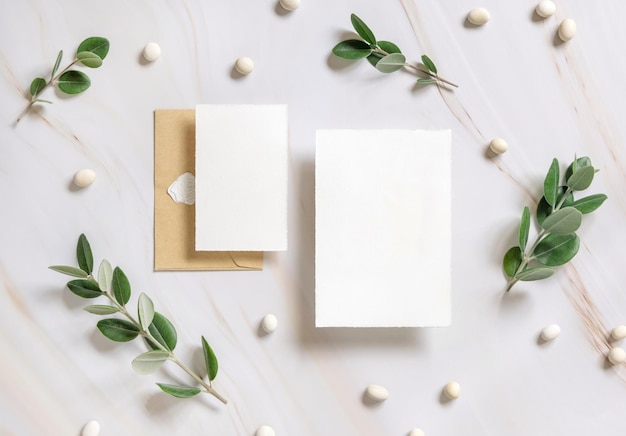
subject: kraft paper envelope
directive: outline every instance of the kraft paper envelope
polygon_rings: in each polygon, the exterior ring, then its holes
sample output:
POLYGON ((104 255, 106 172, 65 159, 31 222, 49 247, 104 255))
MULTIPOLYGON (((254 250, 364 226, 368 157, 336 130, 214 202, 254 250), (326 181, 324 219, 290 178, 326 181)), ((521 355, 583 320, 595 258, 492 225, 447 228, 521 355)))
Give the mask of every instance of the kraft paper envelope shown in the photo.
POLYGON ((169 185, 185 172, 195 173, 195 110, 190 110, 156 110, 154 116, 155 127, 154 200, 155 204, 154 217, 155 255, 154 270, 261 270, 263 266, 263 252, 245 252, 241 251, 221 252, 195 251, 195 206, 181 203, 175 203, 167 192, 169 185))

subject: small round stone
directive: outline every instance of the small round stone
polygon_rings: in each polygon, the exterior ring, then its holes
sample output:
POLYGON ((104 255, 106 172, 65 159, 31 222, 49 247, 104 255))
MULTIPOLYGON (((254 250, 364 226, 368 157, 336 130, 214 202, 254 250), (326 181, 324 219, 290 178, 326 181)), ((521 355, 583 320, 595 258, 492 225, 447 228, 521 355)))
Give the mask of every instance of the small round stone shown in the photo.
POLYGON ((254 69, 254 63, 251 58, 247 57, 241 57, 236 60, 235 65, 235 69, 241 74, 246 75, 251 73, 254 69))
POLYGON ((458 382, 453 381, 448 383, 444 386, 443 394, 449 399, 452 400, 459 398, 461 392, 461 388, 458 382))
POLYGON ((485 24, 489 21, 490 17, 490 13, 486 9, 482 8, 474 8, 469 12, 467 16, 467 20, 472 24, 477 26, 481 26, 485 24))
POLYGON ((272 333, 273 332, 277 329, 278 325, 278 320, 276 316, 272 314, 266 314, 261 322, 261 326, 264 332, 268 333, 272 333))
POLYGON ((160 57, 161 53, 161 49, 159 45, 158 44, 154 42, 150 42, 144 47, 143 52, 143 56, 147 61, 152 62, 156 60, 160 57))
POLYGON ((535 9, 537 14, 541 17, 546 18, 551 16, 555 13, 556 9, 556 6, 554 2, 550 0, 543 0, 538 3, 538 4, 535 9))
POLYGON ((626 327, 625 325, 621 325, 614 328, 611 333, 611 339, 615 341, 621 340, 625 338, 626 338, 626 327))
POLYGON ((100 426, 98 422, 99 421, 92 420, 87 423, 83 428, 81 432, 81 436, 98 436, 100 432, 100 426))
POLYGON ((608 355, 608 360, 614 365, 623 364, 626 360, 626 351, 620 347, 616 347, 611 349, 608 355))
POLYGON ((275 432, 270 426, 264 425, 263 425, 256 431, 255 436, 275 436, 275 432))
POLYGON ((280 4, 284 9, 288 11, 292 11, 296 9, 300 6, 300 0, 280 0, 280 4))
POLYGON ((92 184, 95 180, 96 176, 94 171, 90 169, 82 169, 75 173, 73 179, 73 183, 78 187, 83 188, 88 186, 92 184))
POLYGON ((560 330, 561 332, 560 326, 556 324, 551 324, 543 329, 541 333, 541 338, 545 341, 551 341, 555 339, 560 335, 560 330))
POLYGON ((558 30, 558 35, 561 40, 565 42, 571 40, 575 35, 577 30, 577 26, 574 20, 569 18, 565 18, 560 24, 558 30))
POLYGON ((493 139, 492 139, 490 143, 489 144, 489 148, 493 153, 497 154, 501 154, 507 151, 508 149, 508 144, 504 139, 497 137, 493 139))
POLYGON ((365 392, 366 396, 370 399, 374 401, 379 402, 385 401, 389 397, 389 393, 387 389, 382 386, 373 384, 368 386, 365 392))
POLYGON ((425 436, 425 435, 424 431, 418 428, 414 428, 409 432, 408 436, 425 436))

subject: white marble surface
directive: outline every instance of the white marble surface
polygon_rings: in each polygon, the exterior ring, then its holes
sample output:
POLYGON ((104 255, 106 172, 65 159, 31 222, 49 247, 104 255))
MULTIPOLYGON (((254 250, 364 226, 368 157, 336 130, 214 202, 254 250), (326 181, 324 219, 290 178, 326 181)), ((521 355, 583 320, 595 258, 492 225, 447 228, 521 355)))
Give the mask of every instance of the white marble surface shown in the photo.
POLYGON ((626 244, 624 85, 625 2, 562 0, 554 17, 539 22, 532 14, 536 2, 398 0, 383 2, 304 0, 296 12, 285 14, 274 0, 209 1, 154 1, 2 0, 0 18, 0 193, 3 199, 0 250, 0 435, 76 435, 89 419, 99 420, 103 435, 252 435, 263 423, 272 426, 278 435, 404 435, 419 426, 429 435, 623 435, 626 369, 606 367, 604 334, 626 320, 623 248, 626 244), (451 128, 453 136, 453 327, 438 329, 314 329, 314 133, 316 128, 451 128), (290 143, 289 251, 267 256, 263 272, 153 272, 153 109, 192 108, 198 103, 289 103, 290 143), (196 358, 201 335, 207 336, 222 364, 215 384, 231 401, 226 407, 208 396, 182 401, 160 393, 153 382, 185 380, 173 366, 147 377, 134 374, 129 361, 142 350, 141 343, 115 344, 103 339, 95 327, 96 317, 81 310, 84 302, 63 289, 64 277, 46 269, 49 264, 72 263, 76 238, 82 231, 90 238, 97 260, 105 257, 124 268, 137 293, 145 290, 178 328, 181 358, 196 358), (610 200, 583 223, 581 253, 547 281, 519 285, 505 296, 500 257, 513 241, 521 210, 537 196, 552 157, 570 161, 575 153, 589 156, 601 171, 591 190, 608 194, 610 200), (461 84, 457 91, 439 93, 435 87, 416 89, 408 72, 383 76, 363 62, 349 63, 329 57, 330 48, 350 31, 349 12, 360 15, 380 37, 394 41, 415 60, 427 52, 444 76, 461 84), (59 49, 71 54, 82 39, 93 34, 110 38, 112 50, 101 69, 89 71, 93 86, 83 95, 68 99, 49 90, 44 94, 55 102, 14 125, 14 120, 25 105, 24 93, 34 76, 48 73, 59 49), (579 34, 567 44, 554 43, 558 22, 568 16, 576 20, 579 34), (391 397, 376 408, 363 403, 362 394, 369 384, 385 385, 391 397), (97 182, 83 191, 70 188, 73 172, 86 167, 96 170, 97 182), (465 13, 479 5, 491 11, 491 21, 481 29, 465 26, 465 13), (510 151, 495 160, 485 153, 488 141, 497 135, 509 141, 510 151), (273 335, 258 337, 258 323, 270 311, 278 316, 281 325, 273 335), (149 40, 159 42, 163 56, 151 65, 141 61, 141 51, 149 40), (235 59, 250 55, 256 70, 244 79, 231 72, 235 59), (537 344, 541 329, 552 322, 561 325, 562 335, 551 344, 537 344), (454 402, 441 401, 441 388, 452 379, 462 384, 462 396, 454 402))

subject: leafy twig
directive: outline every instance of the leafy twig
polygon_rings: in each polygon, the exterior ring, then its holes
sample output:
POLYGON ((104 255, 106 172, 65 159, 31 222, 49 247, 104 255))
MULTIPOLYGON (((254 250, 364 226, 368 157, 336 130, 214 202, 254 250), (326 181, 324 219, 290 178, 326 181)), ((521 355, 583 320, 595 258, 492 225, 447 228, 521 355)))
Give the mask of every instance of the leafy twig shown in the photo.
POLYGON ((554 158, 544 181, 544 194, 537 207, 536 218, 541 229, 532 245, 527 250, 530 226, 530 212, 527 206, 523 210, 519 232, 519 245, 509 249, 503 258, 503 268, 508 280, 506 291, 508 292, 518 281, 532 281, 548 278, 555 272, 555 268, 568 262, 578 253, 580 242, 576 232, 581 224, 583 215, 596 211, 608 197, 603 194, 594 194, 574 201, 574 192, 585 190, 590 186, 597 171, 592 165, 588 157, 575 159, 565 172, 565 186, 560 186, 560 169, 558 160, 554 158))
POLYGON ((77 246, 77 260, 79 267, 67 266, 51 266, 50 269, 77 278, 67 283, 68 289, 80 297, 89 299, 104 296, 109 300, 110 305, 91 305, 84 308, 87 312, 98 315, 120 314, 126 319, 106 318, 99 321, 96 326, 104 336, 116 342, 127 342, 141 336, 150 350, 137 356, 131 364, 138 374, 149 374, 155 372, 168 360, 173 362, 196 381, 200 386, 186 386, 156 383, 164 392, 179 398, 188 398, 204 392, 212 395, 226 405, 227 400, 213 388, 212 383, 218 373, 218 361, 213 351, 203 336, 201 340, 208 378, 208 382, 178 359, 173 351, 177 343, 177 334, 175 328, 167 318, 154 310, 153 302, 146 294, 141 293, 138 299, 138 315, 136 319, 127 309, 126 305, 130 299, 131 291, 129 280, 119 267, 113 268, 107 260, 102 260, 95 279, 93 268, 93 257, 90 245, 85 235, 81 233, 77 246))
POLYGON ((369 63, 382 73, 391 73, 399 70, 403 68, 407 68, 428 76, 418 78, 417 82, 421 84, 435 84, 439 85, 443 84, 458 88, 458 85, 439 76, 437 68, 432 60, 426 55, 421 56, 422 64, 414 65, 406 62, 406 58, 397 45, 388 41, 378 41, 370 28, 355 14, 351 14, 351 21, 354 29, 363 40, 353 39, 346 40, 337 44, 332 50, 333 54, 343 59, 354 60, 365 58, 369 61, 369 63))
POLYGON ((109 50, 109 42, 106 38, 98 37, 90 37, 81 42, 77 50, 76 58, 56 76, 55 75, 59 69, 63 54, 62 49, 58 54, 50 75, 50 81, 40 77, 33 79, 29 88, 31 99, 29 103, 17 119, 17 123, 30 111, 35 103, 47 103, 52 104, 51 101, 39 98, 40 94, 50 86, 56 84, 61 91, 67 94, 78 94, 83 92, 90 87, 91 82, 89 78, 86 74, 76 70, 70 70, 73 66, 80 63, 84 66, 91 68, 97 68, 101 66, 103 61, 107 55, 109 50))

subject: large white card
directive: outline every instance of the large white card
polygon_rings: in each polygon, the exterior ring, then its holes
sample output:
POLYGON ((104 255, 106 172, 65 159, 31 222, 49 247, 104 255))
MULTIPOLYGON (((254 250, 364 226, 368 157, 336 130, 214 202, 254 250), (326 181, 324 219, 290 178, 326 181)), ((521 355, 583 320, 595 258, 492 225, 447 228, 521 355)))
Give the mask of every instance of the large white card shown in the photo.
POLYGON ((451 323, 451 131, 372 130, 318 130, 316 144, 316 327, 400 327, 445 326, 451 323))
POLYGON ((196 251, 278 251, 287 249, 287 198, 288 142, 287 105, 197 105, 196 113, 196 251))

